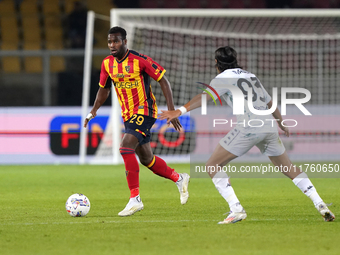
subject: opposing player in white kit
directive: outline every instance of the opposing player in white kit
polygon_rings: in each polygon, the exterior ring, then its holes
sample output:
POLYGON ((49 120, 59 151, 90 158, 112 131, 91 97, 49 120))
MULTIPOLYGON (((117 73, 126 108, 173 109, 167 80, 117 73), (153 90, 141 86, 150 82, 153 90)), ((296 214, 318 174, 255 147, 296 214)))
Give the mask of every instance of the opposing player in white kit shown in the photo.
MULTIPOLYGON (((248 152, 253 146, 257 146, 263 154, 267 155, 274 165, 282 169, 290 169, 293 171, 283 172, 286 176, 290 178, 297 187, 313 201, 314 205, 323 217, 325 221, 332 221, 336 218, 320 197, 307 175, 295 166, 291 168, 292 164, 279 137, 277 128, 273 124, 273 118, 277 120, 278 125, 285 135, 289 137, 289 129, 281 124, 283 120, 280 111, 276 108, 272 115, 268 116, 256 115, 251 112, 248 107, 248 90, 252 88, 252 103, 254 108, 258 110, 266 110, 272 108, 272 101, 270 96, 255 75, 242 69, 237 62, 237 52, 232 48, 228 46, 219 48, 215 52, 215 56, 216 68, 219 74, 211 81, 210 86, 232 107, 233 96, 230 89, 219 85, 237 86, 244 93, 245 106, 243 115, 237 115, 237 126, 230 131, 224 138, 222 138, 206 164, 206 168, 215 186, 224 199, 229 203, 230 211, 226 219, 218 224, 226 224, 233 223, 244 220, 247 216, 245 211, 238 199, 230 183, 228 175, 222 171, 217 172, 212 170, 218 166, 223 167, 232 160, 248 152), (251 126, 248 125, 249 121, 256 119, 257 125, 259 120, 263 120, 263 127, 254 127, 256 122, 251 126), (272 118, 272 122, 267 120, 272 118)), ((159 116, 160 119, 167 119, 168 123, 172 120, 189 111, 200 107, 202 94, 197 95, 185 105, 174 111, 163 111, 159 116)), ((217 95, 208 89, 209 93, 217 99, 217 95)))

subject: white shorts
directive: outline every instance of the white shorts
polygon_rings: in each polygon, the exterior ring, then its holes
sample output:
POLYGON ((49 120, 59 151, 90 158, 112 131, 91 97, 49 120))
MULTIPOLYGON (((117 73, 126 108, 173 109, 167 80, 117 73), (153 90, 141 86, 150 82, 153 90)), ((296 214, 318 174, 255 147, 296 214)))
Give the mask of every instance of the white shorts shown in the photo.
POLYGON ((233 154, 237 156, 241 156, 250 150, 255 144, 259 148, 262 154, 269 156, 277 156, 281 155, 285 152, 285 148, 277 132, 273 133, 247 133, 241 132, 240 128, 234 128, 223 138, 219 142, 222 147, 233 154))

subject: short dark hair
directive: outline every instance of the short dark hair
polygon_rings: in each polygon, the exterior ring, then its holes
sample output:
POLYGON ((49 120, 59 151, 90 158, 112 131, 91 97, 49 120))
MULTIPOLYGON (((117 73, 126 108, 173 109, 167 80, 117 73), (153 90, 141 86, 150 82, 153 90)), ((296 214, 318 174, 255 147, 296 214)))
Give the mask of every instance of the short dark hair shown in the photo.
POLYGON ((126 36, 127 34, 125 29, 121 27, 117 26, 110 28, 110 31, 109 29, 108 34, 111 34, 120 33, 121 36, 124 41, 126 38, 126 36))
POLYGON ((221 47, 216 50, 215 53, 215 59, 217 60, 216 67, 220 70, 218 71, 222 72, 227 69, 238 68, 243 68, 237 64, 237 53, 233 48, 229 46, 224 46, 226 47, 221 47))

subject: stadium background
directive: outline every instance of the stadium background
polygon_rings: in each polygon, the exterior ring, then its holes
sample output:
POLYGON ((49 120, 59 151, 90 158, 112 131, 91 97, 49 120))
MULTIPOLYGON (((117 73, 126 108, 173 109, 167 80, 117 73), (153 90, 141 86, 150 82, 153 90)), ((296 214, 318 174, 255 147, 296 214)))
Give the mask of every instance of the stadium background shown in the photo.
MULTIPOLYGON (((147 8, 211 8, 228 9, 282 8, 290 10, 302 8, 340 8, 340 0, 267 0, 220 0, 215 1, 201 0, 136 0, 128 1, 94 0, 80 1, 86 9, 79 5, 81 25, 74 31, 69 18, 74 6, 74 0, 0 0, 0 255, 25 254, 101 254, 253 254, 257 255, 340 254, 340 247, 336 241, 340 236, 338 219, 331 223, 325 223, 308 198, 286 178, 269 178, 284 176, 274 173, 262 178, 232 178, 232 184, 248 215, 247 221, 231 225, 216 225, 229 209, 209 178, 192 178, 189 186, 190 200, 185 206, 180 205, 177 190, 174 184, 153 174, 142 166, 140 171, 141 189, 145 209, 132 217, 117 217, 118 213, 126 203, 129 191, 126 184, 124 166, 98 165, 77 165, 79 130, 82 122, 80 112, 83 76, 84 40, 84 14, 88 10, 93 10, 98 14, 109 16, 111 8, 138 8, 147 11, 147 8), (65 200, 72 194, 79 192, 86 194, 91 202, 91 212, 84 218, 72 218, 65 212, 65 200)), ((296 108, 287 110, 304 123, 304 131, 293 130, 294 135, 285 141, 287 149, 298 165, 315 162, 321 165, 339 165, 339 98, 339 53, 327 53, 322 70, 331 75, 323 83, 332 86, 324 87, 323 97, 312 97, 311 105, 306 105, 315 118, 308 120, 300 114, 295 115, 296 108)), ((95 25, 94 54, 91 87, 91 104, 97 91, 100 62, 108 53, 106 39, 109 22, 97 18, 95 25)), ((339 181, 338 172, 326 178, 312 178, 313 183, 327 203, 333 202, 331 209, 337 217, 340 213, 339 181)), ((106 127, 110 110, 110 99, 101 110, 101 116, 91 121, 93 129, 100 131, 90 135, 88 153, 93 153, 101 138, 101 132, 106 127)), ((284 61, 295 59, 300 66, 296 73, 303 71, 304 85, 310 86, 313 96, 318 84, 311 75, 314 65, 303 65, 318 58, 311 54, 305 59, 298 54, 291 54, 284 61)), ((200 148, 208 148, 197 156, 208 155, 217 143, 218 137, 204 125, 201 130, 200 148)), ((200 75, 198 81, 208 83, 214 71, 213 62, 203 62, 213 56, 209 52, 204 57, 200 56, 201 63, 194 71, 200 75), (199 71, 204 67, 207 73, 199 71)), ((173 85, 179 84, 180 78, 172 73, 177 71, 176 57, 170 65, 167 60, 173 51, 167 54, 154 56, 168 71, 168 77, 173 85)), ((260 80, 270 78, 271 65, 278 56, 262 54, 262 66, 258 71, 260 80)), ((175 87, 175 103, 180 105, 191 96, 189 92, 182 93, 175 87)), ((179 172, 189 172, 189 164, 171 164, 179 172)), ((241 60, 249 67, 246 51, 246 43, 241 46, 241 60)), ((339 40, 333 40, 326 48, 339 52, 339 40)), ((245 160, 262 160, 256 151, 251 151, 245 160)), ((260 162, 247 164, 243 161, 233 166, 260 166, 260 162)), ((137 48, 142 52, 153 55, 148 43, 145 48, 137 48)), ((155 149, 162 140, 158 136, 153 139, 155 149)), ((171 140, 165 151, 175 153, 182 152, 171 149, 171 140)), ((221 111, 220 118, 229 118, 231 113, 221 111)), ((339 31, 338 18, 333 23, 335 31, 339 31)), ((192 92, 200 92, 195 81, 192 92)), ((225 130, 221 128, 216 135, 224 134, 225 130)), ((154 89, 161 100, 161 91, 154 89)), ((210 51, 217 45, 209 44, 210 51)), ((188 121, 187 128, 193 128, 188 121)), ((264 82, 264 86, 274 86, 264 82)), ((209 121, 203 118, 202 124, 209 121)), ((274 80, 281 80, 279 75, 274 80)))
MULTIPOLYGON (((84 1, 26 0, 22 1, 0 0, 0 84, 1 88, 0 99, 0 154, 2 164, 23 163, 78 163, 79 133, 81 122, 79 117, 82 94, 84 56, 87 10, 93 10, 96 14, 109 16, 111 8, 118 7, 129 8, 133 7, 148 8, 212 8, 216 9, 243 8, 335 8, 339 6, 340 1, 235 1, 123 1, 84 1)), ((309 89, 313 94, 308 106, 313 109, 314 121, 299 117, 299 128, 291 130, 295 139, 283 140, 293 160, 335 160, 340 152, 338 129, 339 117, 337 107, 340 91, 336 84, 338 80, 339 40, 316 41, 286 42, 216 38, 209 43, 201 36, 187 36, 181 37, 175 33, 166 33, 142 29, 135 29, 133 49, 152 57, 168 70, 167 75, 173 87, 175 105, 183 105, 193 95, 199 92, 196 81, 208 83, 215 73, 212 57, 213 50, 223 44, 235 45, 239 52, 240 62, 247 69, 256 73, 270 93, 271 87, 297 86, 309 89), (288 51, 292 47, 296 49, 306 49, 307 53, 294 54, 288 51), (317 49, 321 47, 325 49, 321 54, 322 60, 317 49), (264 50, 271 47, 274 51, 269 53, 264 50), (185 45, 196 41, 193 47, 185 45), (287 55, 280 53, 287 48, 287 55), (202 48, 205 53, 200 55, 202 48)), ((158 122, 153 134, 158 143, 153 144, 156 154, 173 155, 172 162, 188 162, 189 154, 203 161, 210 155, 216 143, 223 134, 223 128, 216 130, 201 126, 204 121, 192 121, 187 116, 184 120, 185 132, 181 135, 164 128, 165 123, 158 122)), ((94 49, 91 77, 90 103, 92 104, 96 94, 101 61, 108 54, 106 39, 109 24, 108 20, 97 18, 95 22, 93 43, 94 49)), ((88 151, 89 156, 95 154, 108 122, 110 97, 100 112, 105 117, 98 123, 92 122, 90 128, 88 151)), ((314 31, 339 32, 338 19, 334 18, 327 21, 317 20, 319 26, 314 31)), ((153 81, 153 90, 156 96, 158 105, 162 106, 166 104, 158 85, 153 81)), ((251 161, 261 161, 266 160, 254 149, 242 160, 251 161)), ((278 21, 277 30, 290 30, 281 25, 278 21)), ((308 19, 305 28, 307 32, 314 32, 313 28, 308 31, 308 19)), ((247 29, 244 33, 252 33, 251 29, 247 29)), ((263 25, 260 21, 255 30, 263 25)), ((271 20, 264 21, 268 23, 276 23, 271 20)))

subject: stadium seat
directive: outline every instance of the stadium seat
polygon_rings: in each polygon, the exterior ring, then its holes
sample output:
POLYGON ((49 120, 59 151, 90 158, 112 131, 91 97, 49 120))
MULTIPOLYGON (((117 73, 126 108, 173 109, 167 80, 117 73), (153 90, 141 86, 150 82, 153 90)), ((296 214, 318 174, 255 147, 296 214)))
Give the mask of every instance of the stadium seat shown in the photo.
POLYGON ((41 31, 39 22, 39 18, 35 15, 23 15, 22 18, 23 39, 24 46, 28 41, 28 43, 32 43, 32 42, 41 44, 41 31))
POLYGON ((107 56, 93 56, 93 60, 92 62, 93 68, 98 69, 96 70, 100 70, 103 59, 107 56))
POLYGON ((87 7, 89 10, 93 10, 96 13, 109 16, 110 14, 110 8, 111 10, 114 6, 112 0, 101 0, 100 3, 101 4, 98 4, 98 0, 88 0, 87 3, 87 7))
POLYGON ((25 57, 24 60, 24 68, 25 72, 30 73, 41 73, 42 71, 42 58, 40 57, 25 57))
POLYGON ((18 27, 17 20, 15 16, 3 16, 1 17, 0 17, 1 37, 3 42, 7 42, 18 43, 19 41, 19 32, 18 27))
POLYGON ((74 8, 74 2, 78 2, 80 0, 65 0, 64 3, 64 8, 66 13, 68 14, 72 12, 74 8))
POLYGON ((55 0, 43 0, 42 3, 42 12, 45 14, 59 14, 60 12, 60 5, 59 1, 55 0))
POLYGON ((66 66, 65 62, 65 58, 63 57, 56 56, 52 56, 50 59, 50 71, 53 72, 61 72, 65 71, 65 66, 66 66))
POLYGON ((20 8, 20 13, 23 14, 27 15, 28 14, 33 14, 37 15, 38 11, 38 4, 37 6, 38 1, 36 0, 24 0, 20 5, 19 10, 20 8))
POLYGON ((15 13, 15 9, 14 2, 13 0, 1 0, 0 3, 0 15, 10 15, 15 13))
MULTIPOLYGON (((0 18, 1 36, 2 39, 1 44, 1 50, 16 50, 18 49, 19 41, 19 36, 18 29, 17 20, 15 16, 9 16, 5 15, 7 16, 3 16, 0 18)), ((20 64, 20 58, 18 57, 3 57, 1 61, 2 61, 2 70, 5 72, 20 72, 21 67, 20 64)))
MULTIPOLYGON (((46 49, 50 50, 54 50, 63 49, 63 38, 61 26, 60 19, 58 19, 58 16, 47 17, 45 20, 45 32, 46 38, 45 45, 46 49)), ((53 72, 60 72, 65 70, 65 58, 60 56, 52 56, 50 59, 50 71, 53 72)))
MULTIPOLYGON (((20 57, 2 57, 1 62, 2 60, 2 69, 4 72, 13 73, 17 73, 21 71, 20 57)), ((2 42, 0 50, 16 50, 18 49, 18 45, 12 42, 2 42)))
MULTIPOLYGON (((24 70, 29 73, 38 73, 42 72, 42 58, 40 57, 24 57, 24 70)), ((25 42, 23 48, 25 50, 40 50, 41 48, 40 42, 25 42)))
POLYGON ((63 33, 61 21, 61 17, 59 15, 55 15, 51 16, 52 15, 46 15, 44 20, 45 26, 45 31, 46 41, 49 42, 57 41, 58 43, 63 41, 63 33))

